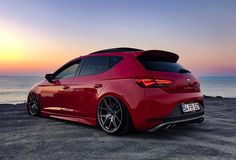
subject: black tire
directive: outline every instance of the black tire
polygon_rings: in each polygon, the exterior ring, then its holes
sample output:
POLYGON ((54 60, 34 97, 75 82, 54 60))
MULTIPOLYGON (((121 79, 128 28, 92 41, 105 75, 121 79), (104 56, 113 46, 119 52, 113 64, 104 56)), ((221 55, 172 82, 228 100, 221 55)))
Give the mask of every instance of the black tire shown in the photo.
POLYGON ((40 107, 40 105, 38 97, 35 93, 31 92, 28 94, 27 103, 27 109, 29 114, 33 116, 39 116, 40 114, 40 110, 41 112, 40 107))
POLYGON ((131 131, 133 127, 131 117, 127 109, 123 103, 115 97, 113 96, 105 96, 100 102, 97 111, 97 118, 99 126, 107 133, 113 135, 118 135, 125 134, 131 131))

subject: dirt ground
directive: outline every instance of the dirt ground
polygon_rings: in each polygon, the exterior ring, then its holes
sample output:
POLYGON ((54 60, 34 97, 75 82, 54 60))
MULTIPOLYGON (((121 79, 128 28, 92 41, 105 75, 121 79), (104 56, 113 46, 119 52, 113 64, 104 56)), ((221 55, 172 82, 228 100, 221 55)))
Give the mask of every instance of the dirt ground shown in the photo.
POLYGON ((130 134, 121 136, 111 136, 107 134, 100 129, 79 124, 49 118, 39 117, 31 117, 26 111, 25 104, 13 105, 8 104, 0 105, 0 159, 18 159, 20 160, 35 159, 33 160, 42 159, 52 160, 57 159, 123 159, 180 159, 184 160, 195 159, 205 160, 204 159, 228 159, 236 160, 236 99, 208 98, 205 100, 206 106, 206 120, 201 124, 192 124, 176 127, 169 131, 163 130, 156 133, 141 133, 136 131, 130 134))

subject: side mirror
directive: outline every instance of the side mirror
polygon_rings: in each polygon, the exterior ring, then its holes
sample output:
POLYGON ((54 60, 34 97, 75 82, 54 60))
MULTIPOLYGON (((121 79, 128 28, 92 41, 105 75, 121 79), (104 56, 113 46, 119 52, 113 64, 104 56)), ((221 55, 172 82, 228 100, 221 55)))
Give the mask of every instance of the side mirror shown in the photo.
POLYGON ((52 82, 54 77, 53 74, 47 74, 46 73, 45 78, 48 82, 52 82))

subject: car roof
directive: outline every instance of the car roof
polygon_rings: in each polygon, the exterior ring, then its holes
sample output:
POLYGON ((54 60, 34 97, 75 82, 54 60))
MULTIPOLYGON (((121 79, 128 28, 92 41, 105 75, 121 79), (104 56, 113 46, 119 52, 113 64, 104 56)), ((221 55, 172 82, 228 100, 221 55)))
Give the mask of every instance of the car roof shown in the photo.
POLYGON ((121 47, 119 48, 114 48, 101 50, 93 52, 89 54, 78 57, 77 60, 83 58, 97 56, 105 56, 103 55, 110 56, 128 56, 132 55, 136 57, 139 57, 139 59, 150 60, 158 59, 160 60, 172 62, 177 62, 179 58, 180 57, 176 54, 171 52, 160 50, 144 50, 135 48, 121 47))

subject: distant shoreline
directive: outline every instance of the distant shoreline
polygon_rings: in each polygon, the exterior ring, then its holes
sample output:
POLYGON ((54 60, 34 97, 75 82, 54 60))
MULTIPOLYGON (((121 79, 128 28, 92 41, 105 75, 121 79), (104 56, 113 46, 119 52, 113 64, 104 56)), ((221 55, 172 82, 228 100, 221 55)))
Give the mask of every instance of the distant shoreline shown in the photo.
POLYGON ((203 95, 205 99, 236 99, 236 97, 229 97, 217 96, 213 96, 203 95))
POLYGON ((217 96, 213 96, 203 95, 205 99, 206 98, 216 98, 220 99, 218 98, 223 99, 224 97, 224 99, 228 97, 217 96))

